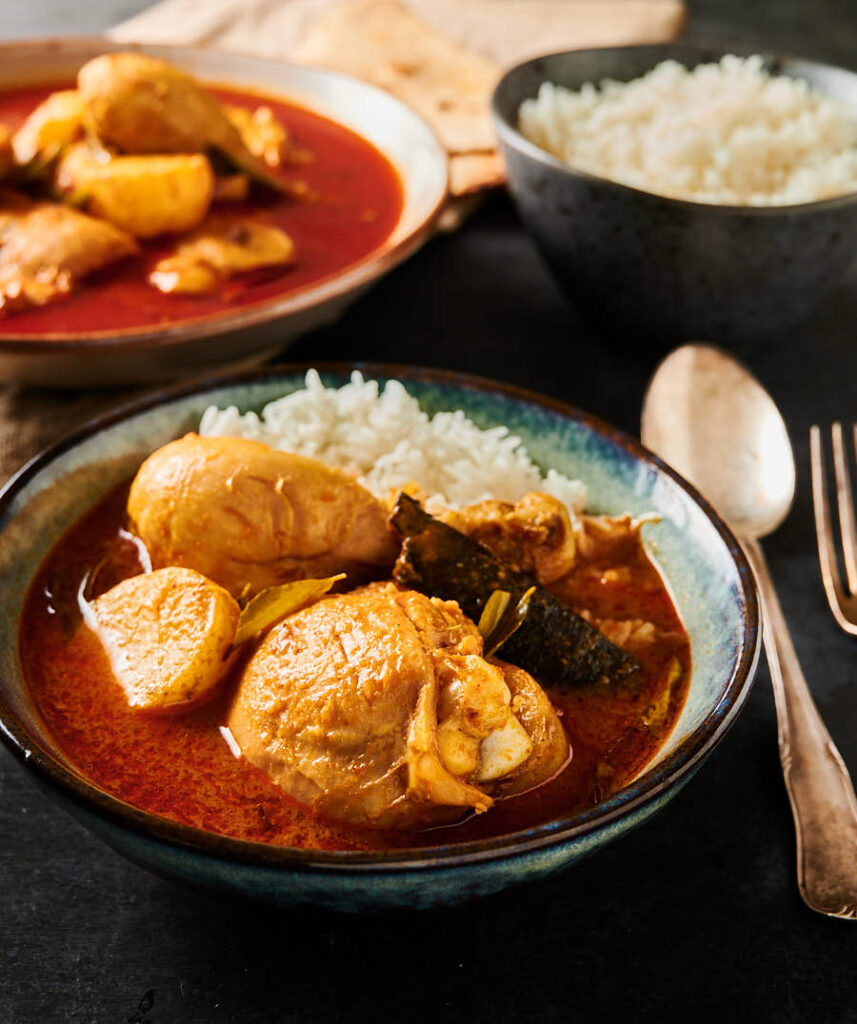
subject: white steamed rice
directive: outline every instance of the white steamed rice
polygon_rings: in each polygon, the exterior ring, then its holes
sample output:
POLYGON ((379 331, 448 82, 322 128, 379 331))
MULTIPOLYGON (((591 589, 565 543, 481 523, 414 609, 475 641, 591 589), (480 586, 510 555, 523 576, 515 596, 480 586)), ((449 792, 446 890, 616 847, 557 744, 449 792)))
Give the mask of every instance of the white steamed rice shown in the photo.
POLYGON ((769 75, 760 56, 742 58, 728 54, 719 63, 703 64, 690 71, 675 61, 664 61, 644 76, 626 84, 606 79, 599 87, 589 82, 576 92, 547 82, 541 85, 537 98, 522 102, 519 114, 519 129, 531 141, 571 166, 657 194, 714 204, 763 206, 805 203, 857 191, 857 117, 848 107, 813 90, 802 80, 769 75))
POLYGON ((429 497, 426 506, 431 513, 459 507, 489 498, 514 501, 533 490, 548 492, 566 503, 573 515, 583 509, 586 497, 585 485, 551 470, 544 476, 530 458, 521 440, 503 426, 482 431, 460 411, 436 413, 431 419, 398 381, 388 381, 382 392, 376 380, 365 380, 358 371, 352 374, 350 383, 340 388, 325 388, 316 370, 307 372, 305 388, 267 404, 260 414, 241 414, 235 406, 224 409, 211 406, 205 410, 199 428, 200 435, 235 436, 258 440, 273 447, 317 459, 354 474, 366 488, 381 498, 387 498, 391 491, 416 482, 429 497))

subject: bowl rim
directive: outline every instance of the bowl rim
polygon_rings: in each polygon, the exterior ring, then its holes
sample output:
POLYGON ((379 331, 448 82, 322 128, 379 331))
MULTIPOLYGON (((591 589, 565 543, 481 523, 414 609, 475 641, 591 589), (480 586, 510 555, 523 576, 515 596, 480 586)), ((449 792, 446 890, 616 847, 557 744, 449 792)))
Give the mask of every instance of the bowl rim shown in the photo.
POLYGON ((531 141, 523 135, 502 109, 502 92, 511 79, 540 62, 566 57, 605 53, 617 54, 649 52, 657 56, 651 66, 668 59, 682 59, 672 54, 697 54, 700 58, 714 55, 761 56, 767 66, 784 67, 795 65, 834 71, 852 77, 857 87, 857 71, 837 65, 736 41, 730 48, 722 42, 706 43, 703 38, 686 41, 678 40, 667 43, 595 47, 577 50, 559 50, 531 57, 506 69, 494 89, 491 100, 491 114, 501 143, 523 155, 573 179, 600 184, 622 193, 656 201, 678 209, 687 209, 731 216, 773 217, 810 215, 816 212, 832 212, 857 204, 857 190, 830 198, 799 203, 761 206, 709 203, 665 195, 650 191, 569 165, 531 141))
MULTIPOLYGON (((98 35, 37 37, 0 41, 0 63, 7 52, 34 50, 48 63, 55 53, 79 54, 84 61, 88 54, 125 51, 166 52, 181 57, 208 59, 218 56, 276 70, 291 70, 360 87, 400 107, 424 130, 439 171, 442 163, 441 185, 425 216, 394 244, 389 242, 397 227, 374 249, 352 263, 282 295, 262 299, 242 307, 161 324, 105 330, 45 332, 39 334, 17 333, 0 325, 0 354, 33 355, 81 353, 118 353, 143 349, 156 349, 219 336, 283 319, 346 295, 386 273, 414 252, 431 234, 449 195, 448 156, 435 131, 422 115, 405 102, 369 82, 332 70, 240 52, 218 53, 206 47, 163 43, 125 42, 98 35)), ((257 91, 260 97, 289 102, 289 96, 264 86, 242 87, 257 91)), ((388 155, 358 131, 343 125, 378 151, 392 164, 388 155)), ((340 125, 336 117, 322 113, 307 105, 307 110, 340 125)), ((228 80, 205 77, 205 83, 229 86, 228 80)), ((406 183, 398 168, 393 167, 404 194, 406 183)), ((43 81, 50 85, 48 70, 43 81)))
POLYGON ((514 385, 454 371, 376 362, 286 362, 262 369, 213 375, 151 393, 94 418, 32 458, 12 476, 0 492, 0 521, 4 520, 17 494, 58 458, 100 432, 154 409, 220 388, 292 377, 312 369, 346 378, 354 369, 371 378, 397 379, 493 394, 547 411, 573 421, 618 446, 625 454, 667 476, 695 503, 717 532, 735 566, 739 587, 736 593, 743 625, 739 655, 717 704, 690 735, 665 759, 608 800, 587 811, 500 836, 429 847, 415 847, 378 851, 310 850, 278 846, 221 835, 172 821, 135 807, 109 795, 54 756, 31 734, 0 693, 0 737, 13 754, 44 783, 84 810, 137 835, 195 854, 254 867, 334 872, 413 871, 504 859, 586 837, 620 818, 645 809, 676 784, 686 779, 727 733, 749 694, 758 661, 761 639, 759 606, 752 572, 739 542, 718 514, 692 485, 632 436, 560 400, 514 385))

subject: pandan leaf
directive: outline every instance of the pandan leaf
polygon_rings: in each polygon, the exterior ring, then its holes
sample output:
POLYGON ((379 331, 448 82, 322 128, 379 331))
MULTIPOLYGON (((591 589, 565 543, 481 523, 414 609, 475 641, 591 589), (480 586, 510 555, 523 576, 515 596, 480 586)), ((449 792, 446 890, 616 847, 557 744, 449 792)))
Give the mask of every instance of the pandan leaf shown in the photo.
POLYGON ((494 591, 486 604, 480 619, 479 628, 484 638, 484 657, 491 657, 522 625, 528 612, 530 600, 535 591, 534 586, 525 591, 516 605, 511 605, 510 594, 504 591, 494 591), (492 601, 497 598, 489 620, 486 624, 496 619, 488 632, 483 631, 483 623, 492 601))
POLYGON ((265 589, 249 601, 240 614, 232 651, 279 621, 321 598, 339 580, 345 578, 345 573, 328 578, 299 580, 265 589))

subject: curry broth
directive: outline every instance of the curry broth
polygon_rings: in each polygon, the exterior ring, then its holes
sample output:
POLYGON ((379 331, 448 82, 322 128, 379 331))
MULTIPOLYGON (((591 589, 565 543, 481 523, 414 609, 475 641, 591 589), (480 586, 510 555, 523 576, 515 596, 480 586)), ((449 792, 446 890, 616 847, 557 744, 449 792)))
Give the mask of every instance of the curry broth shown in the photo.
MULTIPOLYGON (((79 281, 72 294, 46 306, 27 309, 0 321, 4 333, 23 334, 102 332, 151 327, 208 317, 278 298, 311 285, 357 263, 382 246, 398 222, 403 204, 402 184, 393 166, 374 146, 349 129, 311 111, 283 101, 226 88, 209 89, 222 102, 253 109, 265 104, 300 146, 311 152, 311 161, 270 171, 286 180, 305 182, 319 198, 305 201, 258 192, 247 202, 217 202, 211 212, 256 216, 288 233, 295 242, 298 257, 294 266, 267 269, 229 279, 211 295, 164 294, 147 282, 148 270, 175 248, 177 235, 141 241, 141 253, 79 281)), ((69 86, 56 84, 0 93, 0 124, 16 130, 34 108, 54 91, 69 86)))
POLYGON ((128 485, 118 488, 67 531, 44 562, 27 595, 20 633, 20 655, 24 674, 35 703, 60 748, 77 768, 102 789, 129 803, 178 822, 222 834, 285 846, 348 850, 434 845, 488 837, 529 827, 592 807, 619 789, 650 760, 668 736, 683 706, 690 680, 690 645, 665 586, 639 541, 625 537, 596 545, 554 589, 578 609, 584 608, 599 618, 640 618, 657 626, 657 641, 635 651, 642 667, 632 686, 561 691, 545 687, 559 709, 573 749, 572 759, 555 778, 533 791, 499 802, 489 811, 455 825, 414 832, 381 831, 329 823, 318 819, 274 785, 262 771, 233 755, 221 732, 233 688, 228 685, 213 701, 190 712, 155 715, 130 710, 96 636, 81 624, 77 594, 86 579, 96 595, 141 570, 135 544, 122 529, 128 485))

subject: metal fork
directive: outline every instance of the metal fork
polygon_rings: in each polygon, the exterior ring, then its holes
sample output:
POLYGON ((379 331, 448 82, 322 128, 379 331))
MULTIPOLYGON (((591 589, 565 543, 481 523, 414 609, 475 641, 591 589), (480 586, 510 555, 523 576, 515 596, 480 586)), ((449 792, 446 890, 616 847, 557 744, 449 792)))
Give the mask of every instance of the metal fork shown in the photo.
MULTIPOLYGON (((829 605, 836 621, 845 632, 857 637, 857 521, 843 430, 841 422, 834 422, 831 427, 831 441, 841 549, 846 582, 843 586, 838 560, 834 525, 827 491, 824 447, 820 428, 814 424, 810 429, 810 446, 813 500, 818 550, 823 584, 829 605)), ((857 452, 857 425, 852 425, 853 443, 857 452)))

